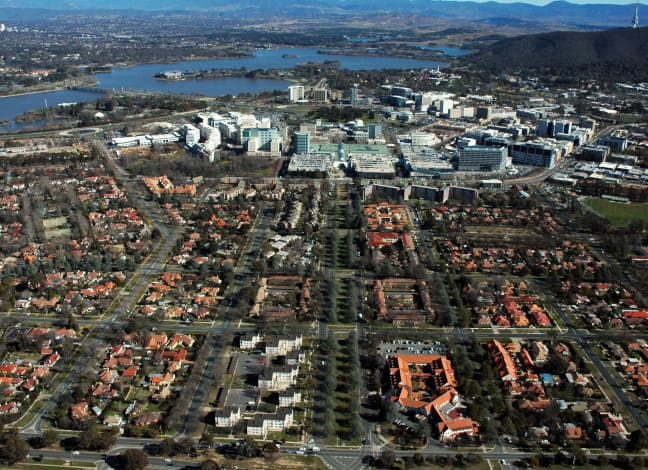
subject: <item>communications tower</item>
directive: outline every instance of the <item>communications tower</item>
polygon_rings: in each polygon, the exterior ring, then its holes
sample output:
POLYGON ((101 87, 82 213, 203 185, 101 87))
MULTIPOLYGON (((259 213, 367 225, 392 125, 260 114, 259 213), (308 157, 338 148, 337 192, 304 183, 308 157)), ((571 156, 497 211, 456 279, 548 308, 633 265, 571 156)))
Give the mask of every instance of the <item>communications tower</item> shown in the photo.
POLYGON ((637 28, 639 24, 638 9, 638 4, 639 6, 638 0, 637 1, 635 8, 632 24, 633 29, 635 29, 637 28))

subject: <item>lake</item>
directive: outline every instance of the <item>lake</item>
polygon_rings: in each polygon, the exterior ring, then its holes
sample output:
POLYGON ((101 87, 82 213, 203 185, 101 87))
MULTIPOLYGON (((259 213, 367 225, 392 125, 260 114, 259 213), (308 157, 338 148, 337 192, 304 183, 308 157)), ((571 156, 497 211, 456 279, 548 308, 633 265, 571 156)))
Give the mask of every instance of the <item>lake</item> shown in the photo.
POLYGON ((56 91, 19 95, 0 98, 0 121, 8 120, 11 121, 9 125, 0 125, 0 130, 15 130, 23 127, 35 125, 31 123, 18 124, 14 122, 15 117, 30 110, 45 108, 46 106, 53 107, 63 103, 80 103, 95 100, 103 96, 102 94, 83 92, 71 90, 56 91))
POLYGON ((317 48, 280 48, 256 50, 254 57, 227 59, 213 59, 181 62, 169 64, 148 64, 125 68, 117 68, 108 73, 97 73, 100 87, 118 90, 127 89, 174 93, 201 94, 213 96, 287 88, 288 84, 271 81, 256 80, 247 82, 242 78, 228 79, 172 81, 157 80, 153 76, 162 72, 174 70, 183 71, 188 69, 199 70, 224 69, 239 69, 244 68, 248 70, 291 68, 301 63, 331 60, 339 61, 341 69, 356 70, 404 69, 416 69, 444 67, 446 63, 436 61, 374 56, 347 56, 327 54, 319 54, 317 48), (274 82, 279 88, 272 88, 274 82), (239 89, 238 84, 246 85, 239 89), (286 54, 291 55, 284 58, 286 54))
MULTIPOLYGON (((264 91, 285 90, 292 83, 284 80, 241 78, 230 78, 199 80, 168 81, 155 79, 153 75, 166 71, 174 70, 183 71, 189 69, 199 70, 222 69, 238 69, 245 68, 249 70, 290 68, 301 63, 331 60, 339 61, 342 69, 357 70, 403 69, 418 69, 444 67, 446 63, 436 61, 374 56, 347 56, 328 54, 319 54, 317 48, 281 48, 257 50, 254 57, 188 61, 166 64, 147 64, 122 68, 116 68, 111 72, 96 74, 100 88, 120 90, 132 90, 180 94, 199 94, 207 96, 237 95, 243 93, 256 93, 264 91), (287 53, 290 57, 282 57, 287 53)), ((64 90, 0 98, 0 121, 7 120, 11 121, 10 125, 0 126, 0 130, 12 130, 32 124, 15 124, 14 119, 18 115, 31 110, 45 107, 45 99, 49 107, 64 103, 93 101, 102 95, 70 90, 64 90)), ((448 50, 450 56, 456 50, 448 50)))

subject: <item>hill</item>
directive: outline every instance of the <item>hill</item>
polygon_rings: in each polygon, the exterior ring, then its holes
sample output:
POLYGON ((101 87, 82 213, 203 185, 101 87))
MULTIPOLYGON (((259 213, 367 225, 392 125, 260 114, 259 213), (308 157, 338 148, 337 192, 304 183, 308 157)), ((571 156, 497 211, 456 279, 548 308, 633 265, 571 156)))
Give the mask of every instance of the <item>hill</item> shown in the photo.
POLYGON ((573 32, 565 31, 519 36, 503 39, 465 58, 468 63, 492 72, 515 71, 521 70, 553 72, 557 74, 574 74, 580 78, 592 77, 595 72, 599 77, 615 78, 619 77, 640 79, 648 76, 648 27, 634 29, 630 28, 613 29, 594 32, 573 32))
POLYGON ((183 0, 113 0, 109 2, 94 0, 59 0, 55 2, 48 0, 0 0, 4 20, 19 12, 15 9, 39 8, 68 13, 72 11, 88 14, 93 12, 111 10, 190 11, 247 17, 267 14, 271 11, 273 16, 292 18, 313 15, 327 16, 344 15, 359 15, 393 13, 429 16, 456 21, 467 21, 496 26, 509 25, 514 26, 525 23, 554 25, 554 29, 598 29, 630 25, 634 6, 631 1, 627 5, 609 4, 575 4, 563 1, 558 1, 542 6, 519 2, 513 3, 429 0, 311 0, 306 4, 298 0, 243 0, 233 3, 228 0, 194 0, 190 3, 183 0))

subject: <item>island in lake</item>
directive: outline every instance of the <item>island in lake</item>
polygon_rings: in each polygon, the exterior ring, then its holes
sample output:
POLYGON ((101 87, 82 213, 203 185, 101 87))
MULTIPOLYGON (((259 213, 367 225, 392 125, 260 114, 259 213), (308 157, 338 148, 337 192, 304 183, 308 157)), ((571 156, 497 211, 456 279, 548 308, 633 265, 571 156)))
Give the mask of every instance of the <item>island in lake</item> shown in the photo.
POLYGON ((186 70, 184 71, 167 71, 159 73, 154 75, 154 78, 162 80, 185 80, 198 79, 202 78, 200 71, 190 70, 186 70))

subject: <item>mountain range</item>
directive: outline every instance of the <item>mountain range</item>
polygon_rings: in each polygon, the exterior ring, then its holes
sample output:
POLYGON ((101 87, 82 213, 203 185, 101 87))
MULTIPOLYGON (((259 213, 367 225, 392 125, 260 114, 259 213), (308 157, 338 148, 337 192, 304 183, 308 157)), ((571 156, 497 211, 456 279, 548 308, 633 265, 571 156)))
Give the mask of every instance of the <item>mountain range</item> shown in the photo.
POLYGON ((24 17, 24 9, 49 9, 48 16, 55 12, 92 14, 100 11, 131 10, 150 11, 198 11, 244 17, 252 15, 283 16, 288 18, 309 15, 347 15, 393 13, 431 16, 445 19, 496 24, 535 23, 547 23, 566 26, 570 29, 596 29, 629 26, 635 5, 599 4, 575 4, 563 1, 557 1, 541 6, 524 3, 513 3, 425 0, 311 0, 307 2, 295 0, 241 0, 234 2, 223 0, 194 0, 190 3, 183 0, 113 0, 109 2, 94 0, 59 0, 55 2, 48 0, 0 0, 1 16, 4 21, 13 17, 24 17))
POLYGON ((524 71, 529 74, 535 71, 553 72, 557 75, 580 78, 603 77, 618 80, 645 80, 648 75, 648 27, 640 28, 622 28, 591 32, 562 31, 505 38, 463 59, 480 68, 498 72, 507 71, 524 71))

